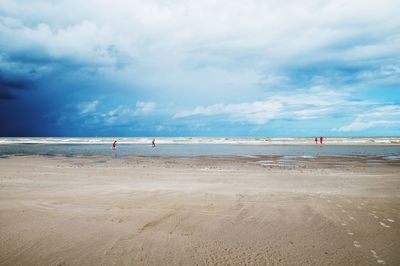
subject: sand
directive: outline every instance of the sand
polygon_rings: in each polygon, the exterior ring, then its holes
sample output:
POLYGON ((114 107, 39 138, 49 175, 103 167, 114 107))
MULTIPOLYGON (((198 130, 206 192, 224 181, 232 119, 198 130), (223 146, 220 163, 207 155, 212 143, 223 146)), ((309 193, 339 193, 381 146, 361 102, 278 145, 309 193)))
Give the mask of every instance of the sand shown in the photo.
POLYGON ((128 157, 121 159, 106 157, 78 157, 11 156, 0 158, 0 265, 385 265, 400 265, 400 162, 375 158, 299 158, 283 165, 277 157, 253 158, 162 158, 128 157))

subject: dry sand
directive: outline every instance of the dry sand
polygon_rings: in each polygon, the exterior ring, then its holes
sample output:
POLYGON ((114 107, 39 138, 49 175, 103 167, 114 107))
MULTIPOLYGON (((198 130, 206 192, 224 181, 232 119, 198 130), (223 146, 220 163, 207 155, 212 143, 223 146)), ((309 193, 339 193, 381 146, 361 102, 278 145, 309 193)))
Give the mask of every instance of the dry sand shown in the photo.
POLYGON ((0 158, 0 265, 247 265, 400 265, 400 162, 369 158, 340 158, 300 159, 289 166, 281 166, 275 157, 263 158, 154 158, 132 157, 117 159, 106 157, 87 157, 77 158, 30 156, 0 158), (260 165, 260 160, 267 161, 270 166, 260 165))

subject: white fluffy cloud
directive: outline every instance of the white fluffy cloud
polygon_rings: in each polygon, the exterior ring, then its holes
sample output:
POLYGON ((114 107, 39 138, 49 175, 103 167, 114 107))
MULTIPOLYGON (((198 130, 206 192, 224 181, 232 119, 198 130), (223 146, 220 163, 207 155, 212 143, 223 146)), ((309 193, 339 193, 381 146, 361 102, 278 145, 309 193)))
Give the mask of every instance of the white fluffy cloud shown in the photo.
POLYGON ((136 110, 134 111, 134 115, 143 114, 149 114, 155 111, 156 105, 154 102, 146 102, 140 101, 136 103, 136 110))
POLYGON ((111 110, 105 113, 101 113, 97 115, 97 119, 99 117, 103 120, 99 120, 109 125, 122 125, 131 123, 139 119, 143 119, 143 116, 147 116, 151 114, 156 111, 156 104, 153 102, 148 102, 138 101, 135 108, 131 108, 127 106, 123 105, 119 105, 118 107, 111 110))
POLYGON ((1 39, 6 40, 0 47, 2 51, 11 55, 16 54, 30 53, 34 56, 55 60, 62 60, 67 59, 80 64, 94 65, 101 66, 114 64, 117 59, 112 52, 113 44, 113 34, 107 26, 98 26, 95 22, 89 21, 84 21, 61 28, 56 28, 50 24, 46 23, 42 23, 31 26, 24 25, 22 21, 14 19, 0 17, 0 35, 1 39))
POLYGON ((358 120, 354 121, 350 124, 339 128, 338 131, 347 132, 356 131, 360 131, 368 129, 375 127, 387 127, 392 126, 399 125, 400 123, 399 121, 387 120, 367 121, 365 120, 358 120))
POLYGON ((356 116, 355 120, 349 124, 341 127, 337 129, 337 131, 348 132, 356 131, 360 131, 376 127, 382 127, 384 128, 396 126, 398 127, 400 124, 400 105, 389 105, 387 106, 377 107, 367 111, 363 112, 356 116))
MULTIPOLYGON (((153 102, 137 101, 134 107, 129 106, 125 105, 119 105, 116 107, 111 109, 107 106, 100 100, 94 100, 92 101, 79 103, 74 110, 69 109, 65 111, 74 114, 73 119, 77 119, 84 118, 84 123, 91 126, 95 124, 102 125, 125 125, 142 119, 147 118, 157 112, 157 104, 153 102)), ((66 115, 63 119, 67 119, 66 115)))
POLYGON ((99 101, 97 100, 93 100, 95 101, 87 102, 79 104, 78 109, 80 109, 80 114, 84 115, 96 111, 97 106, 99 103, 99 101))
POLYGON ((228 104, 217 104, 205 107, 200 106, 190 111, 185 111, 178 113, 173 117, 177 118, 181 118, 185 117, 198 115, 205 116, 212 116, 227 115, 229 120, 230 119, 236 122, 242 122, 258 124, 263 124, 279 115, 279 114, 282 109, 282 103, 277 101, 265 101, 263 102, 257 101, 252 103, 228 104))
MULTIPOLYGON (((196 116, 225 117, 225 120, 233 122, 243 122, 251 124, 261 125, 273 120, 280 119, 305 120, 326 117, 348 111, 354 112, 356 110, 360 111, 376 104, 370 101, 357 101, 355 102, 351 100, 351 94, 343 92, 336 92, 328 88, 320 87, 314 87, 308 90, 299 90, 290 95, 276 95, 269 98, 268 100, 234 104, 216 104, 208 106, 199 106, 193 109, 177 112, 174 116, 175 119, 196 116)), ((386 111, 382 110, 383 114, 386 111)))
POLYGON ((225 84, 240 84, 233 89, 253 89, 260 84, 262 76, 283 78, 279 73, 273 74, 278 69, 330 61, 352 64, 362 61, 381 60, 394 55, 399 56, 400 44, 400 22, 398 1, 393 0, 379 1, 334 1, 330 2, 310 1, 267 1, 257 0, 235 1, 185 1, 181 0, 163 1, 159 0, 143 1, 106 0, 72 1, 3 1, 0 5, 0 39, 5 40, 0 46, 1 50, 9 54, 38 51, 55 60, 66 59, 98 67, 114 67, 122 63, 130 65, 126 74, 135 84, 167 90, 177 87, 181 89, 198 83, 205 90, 233 90, 225 84), (212 73, 220 73, 219 77, 206 82, 210 77, 210 68, 212 73), (239 76, 238 72, 251 74, 239 76))

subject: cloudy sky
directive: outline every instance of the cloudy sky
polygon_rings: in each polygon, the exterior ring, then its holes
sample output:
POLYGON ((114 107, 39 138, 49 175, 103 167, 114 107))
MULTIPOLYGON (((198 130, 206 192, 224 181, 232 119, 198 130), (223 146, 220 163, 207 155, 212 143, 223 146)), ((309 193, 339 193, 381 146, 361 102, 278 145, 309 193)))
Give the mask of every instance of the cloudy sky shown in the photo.
POLYGON ((343 136, 400 135, 400 15, 400 4, 398 0, 344 1, 214 0, 148 0, 144 1, 114 0, 59 1, 49 0, 8 0, 0 2, 0 136, 312 136, 316 135, 343 136))

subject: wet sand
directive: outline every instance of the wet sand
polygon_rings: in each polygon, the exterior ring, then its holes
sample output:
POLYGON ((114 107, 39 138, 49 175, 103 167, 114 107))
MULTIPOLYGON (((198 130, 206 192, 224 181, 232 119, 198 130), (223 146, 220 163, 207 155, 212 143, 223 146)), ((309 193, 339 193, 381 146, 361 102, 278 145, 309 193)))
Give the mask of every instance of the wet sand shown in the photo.
POLYGON ((228 265, 400 265, 400 161, 377 158, 298 158, 290 159, 278 157, 240 158, 214 158, 208 157, 178 158, 130 157, 119 159, 107 157, 84 157, 4 156, 0 161, 0 265, 228 265))

